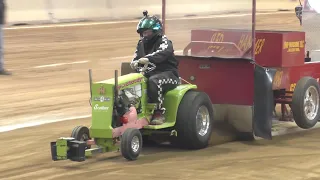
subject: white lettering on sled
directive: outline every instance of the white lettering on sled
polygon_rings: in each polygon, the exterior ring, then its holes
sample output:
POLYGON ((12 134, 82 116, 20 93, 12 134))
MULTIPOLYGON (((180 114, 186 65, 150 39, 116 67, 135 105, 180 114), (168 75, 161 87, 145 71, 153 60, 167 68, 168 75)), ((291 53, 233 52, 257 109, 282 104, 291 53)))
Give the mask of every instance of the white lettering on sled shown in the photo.
POLYGON ((96 105, 95 103, 94 110, 108 110, 109 107, 101 106, 100 107, 97 103, 96 105))

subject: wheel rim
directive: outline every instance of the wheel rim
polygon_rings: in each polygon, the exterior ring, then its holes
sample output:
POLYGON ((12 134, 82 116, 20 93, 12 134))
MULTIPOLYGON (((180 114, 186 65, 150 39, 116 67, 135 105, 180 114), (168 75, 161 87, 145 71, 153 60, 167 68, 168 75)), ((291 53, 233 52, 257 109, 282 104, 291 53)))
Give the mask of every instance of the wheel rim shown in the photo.
POLYGON ((312 120, 317 116, 319 107, 319 94, 317 90, 314 86, 310 86, 306 91, 304 98, 304 112, 308 120, 312 120))
POLYGON ((87 141, 89 138, 90 137, 86 134, 83 134, 80 139, 80 141, 87 141))
POLYGON ((135 152, 136 153, 139 149, 140 145, 139 144, 139 138, 136 136, 135 135, 132 139, 131 143, 131 147, 134 153, 135 152))
POLYGON ((209 112, 206 106, 202 105, 198 110, 196 116, 196 125, 197 131, 200 136, 205 136, 208 132, 210 124, 210 117, 209 112))

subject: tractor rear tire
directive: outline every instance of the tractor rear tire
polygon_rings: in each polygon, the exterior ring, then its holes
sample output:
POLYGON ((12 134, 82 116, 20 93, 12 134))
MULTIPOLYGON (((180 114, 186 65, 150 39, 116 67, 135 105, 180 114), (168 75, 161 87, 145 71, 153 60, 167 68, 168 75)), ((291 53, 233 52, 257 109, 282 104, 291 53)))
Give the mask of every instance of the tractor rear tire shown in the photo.
POLYGON ((177 133, 177 137, 173 137, 171 143, 181 148, 188 149, 202 149, 208 146, 212 132, 213 116, 213 112, 212 103, 209 97, 206 93, 192 90, 186 93, 181 101, 178 109, 177 118, 175 126, 177 133))
POLYGON ((142 147, 142 135, 138 129, 131 128, 127 128, 121 137, 120 148, 122 156, 128 160, 132 161, 137 159, 140 154, 142 147))
POLYGON ((320 92, 318 83, 314 78, 310 77, 302 77, 297 83, 293 93, 291 108, 292 109, 293 117, 296 123, 300 128, 307 129, 314 127, 317 122, 318 122, 320 114, 319 96, 320 92), (307 104, 304 102, 307 94, 312 96, 312 102, 308 101, 307 102, 311 104, 313 102, 314 104, 310 106, 313 107, 314 114, 312 116, 308 116, 305 111, 305 108, 307 104))
MULTIPOLYGON (((76 126, 73 130, 71 134, 71 138, 72 137, 79 141, 83 141, 86 142, 86 141, 91 139, 88 127, 82 126, 76 126)), ((86 149, 90 149, 91 147, 92 146, 88 145, 87 144, 86 149)))

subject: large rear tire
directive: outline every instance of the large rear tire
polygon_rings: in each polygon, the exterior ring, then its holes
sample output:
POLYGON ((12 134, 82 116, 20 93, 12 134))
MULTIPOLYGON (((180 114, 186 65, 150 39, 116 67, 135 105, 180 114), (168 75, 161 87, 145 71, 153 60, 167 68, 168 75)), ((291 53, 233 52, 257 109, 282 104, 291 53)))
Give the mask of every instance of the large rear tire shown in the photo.
POLYGON ((292 109, 293 117, 296 123, 300 128, 307 129, 314 127, 317 122, 318 122, 319 118, 320 107, 319 104, 319 96, 320 92, 318 83, 314 78, 310 77, 303 77, 298 81, 293 93, 291 108, 292 109))
POLYGON ((177 118, 175 126, 177 133, 177 137, 174 137, 171 142, 181 148, 192 149, 201 149, 207 147, 212 133, 213 115, 212 103, 209 97, 206 93, 202 92, 194 91, 193 90, 187 92, 184 96, 180 104, 178 109, 177 118))

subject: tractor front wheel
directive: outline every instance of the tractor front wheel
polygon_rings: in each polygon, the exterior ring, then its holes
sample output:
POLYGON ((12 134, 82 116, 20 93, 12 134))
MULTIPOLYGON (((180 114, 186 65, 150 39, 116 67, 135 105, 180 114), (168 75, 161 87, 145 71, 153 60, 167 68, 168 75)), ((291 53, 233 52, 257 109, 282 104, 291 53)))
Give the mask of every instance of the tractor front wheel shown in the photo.
POLYGON ((182 148, 191 149, 201 149, 207 147, 209 143, 210 137, 212 132, 213 116, 213 112, 211 100, 207 94, 203 92, 193 91, 193 90, 186 93, 183 98, 179 106, 178 110, 176 123, 175 128, 177 132, 177 137, 174 137, 171 142, 176 145, 182 148))
MULTIPOLYGON (((86 141, 91 139, 90 136, 89 130, 88 127, 82 126, 76 126, 73 130, 71 134, 71 138, 72 137, 79 141, 83 141, 86 142, 86 141)), ((92 147, 89 145, 88 144, 86 148, 89 149, 92 147)))
POLYGON ((140 154, 142 147, 142 136, 139 130, 137 129, 130 128, 126 130, 125 131, 121 137, 120 149, 123 157, 130 161, 135 160, 137 159, 140 154))

